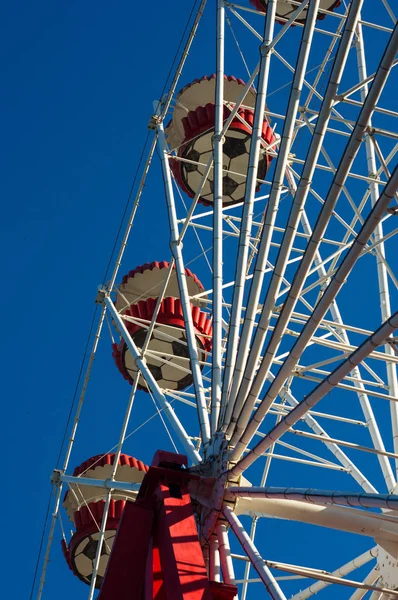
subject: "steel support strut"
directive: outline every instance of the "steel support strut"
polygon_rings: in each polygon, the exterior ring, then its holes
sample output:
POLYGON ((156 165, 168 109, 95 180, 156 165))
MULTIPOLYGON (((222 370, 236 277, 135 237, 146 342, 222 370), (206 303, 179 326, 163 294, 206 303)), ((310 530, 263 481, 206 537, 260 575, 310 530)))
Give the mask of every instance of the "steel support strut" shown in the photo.
POLYGON ((286 598, 270 570, 265 564, 254 544, 245 531, 243 526, 230 507, 226 506, 223 511, 224 515, 247 555, 254 568, 257 572, 265 586, 270 596, 273 600, 286 600, 286 598))
POLYGON ((263 342, 261 331, 257 329, 251 348, 250 343, 254 329, 256 316, 267 263, 287 165, 293 137, 296 116, 303 86, 304 76, 307 66, 315 24, 319 0, 314 0, 309 6, 298 55, 295 74, 289 99, 287 114, 283 129, 270 195, 265 214, 264 226, 262 230, 248 302, 234 375, 232 379, 229 403, 234 404, 231 421, 228 426, 228 433, 232 435, 238 415, 241 410, 258 362, 263 342))
MULTIPOLYGON (((262 312, 260 325, 263 330, 262 341, 264 341, 270 316, 269 311, 274 305, 281 286, 287 263, 307 197, 317 161, 324 138, 332 109, 333 103, 348 55, 348 50, 352 40, 362 1, 358 0, 352 4, 343 35, 343 39, 336 56, 319 116, 302 174, 289 215, 288 224, 285 231, 275 267, 266 295, 262 312)), ((255 371, 252 367, 256 366, 257 361, 252 362, 249 373, 249 362, 245 368, 246 383, 244 378, 243 365, 240 374, 238 366, 235 378, 239 376, 242 383, 233 420, 238 421, 232 443, 236 443, 245 427, 251 413, 250 404, 245 402, 247 394, 253 381, 255 371), (239 413, 243 407, 242 415, 239 413)), ((284 171, 279 174, 282 178, 285 172, 287 163, 285 160, 284 171)), ((258 301, 254 307, 257 309, 258 301)))
MULTIPOLYGON (((387 269, 383 260, 386 256, 384 243, 380 242, 379 251, 376 255, 379 291, 381 315, 383 320, 388 319, 391 314, 391 307, 387 269)), ((358 73, 360 81, 366 80, 367 75, 365 51, 361 23, 357 24, 357 55, 358 73)), ((369 134, 366 134, 364 138, 368 167, 368 173, 371 178, 377 171, 375 149, 369 134)), ((398 382, 396 365, 387 362, 386 366, 389 391, 392 396, 398 396, 398 382)), ((394 452, 397 453, 398 449, 398 405, 392 402, 390 405, 394 452)), ((374 206, 379 196, 379 187, 377 183, 371 183, 369 186, 372 206, 374 206)), ((380 223, 375 230, 374 237, 375 242, 382 240, 384 236, 382 223, 380 223)), ((367 83, 360 89, 361 99, 364 102, 369 91, 367 83)), ((386 355, 394 355, 394 350, 388 343, 384 348, 386 355)), ((395 464, 395 471, 398 471, 398 462, 396 459, 395 464)), ((373 127, 370 119, 369 124, 369 128, 373 127)))
POLYGON ((265 22, 263 43, 260 48, 261 56, 255 107, 254 120, 251 139, 242 220, 240 228, 238 256, 237 261, 231 315, 230 319, 225 370, 223 383, 221 415, 226 430, 232 415, 233 401, 227 406, 227 399, 238 349, 238 337, 246 277, 246 271, 253 216, 254 199, 257 182, 258 165, 260 154, 265 105, 267 92, 271 56, 270 45, 272 41, 274 30, 274 20, 276 8, 276 0, 269 0, 265 22))
POLYGON ((127 329, 123 320, 117 311, 111 299, 107 295, 105 302, 114 321, 136 362, 137 367, 141 372, 153 395, 163 409, 167 418, 174 430, 179 440, 187 453, 194 464, 201 461, 201 458, 170 404, 161 390, 149 369, 144 358, 143 358, 139 349, 132 339, 127 329))
POLYGON ((216 79, 215 102, 215 120, 213 144, 214 168, 214 180, 213 237, 213 253, 212 257, 213 281, 213 325, 212 348, 212 379, 211 402, 211 432, 213 436, 217 428, 221 402, 222 352, 222 284, 223 278, 222 259, 222 213, 223 191, 223 138, 222 133, 223 127, 224 105, 224 21, 225 8, 223 0, 217 0, 216 19, 216 79))
POLYGON ((332 389, 353 367, 358 365, 371 353, 372 349, 385 342, 390 335, 398 328, 398 311, 397 311, 368 338, 344 361, 301 402, 270 431, 261 442, 254 447, 245 457, 241 459, 231 471, 232 476, 238 476, 271 446, 273 442, 278 439, 303 416, 324 397, 326 393, 332 389))
POLYGON ((158 127, 158 135, 161 152, 161 161, 165 187, 167 207, 170 227, 170 244, 175 263, 177 277, 180 294, 180 299, 184 317, 186 336, 188 346, 195 391, 197 398, 198 415, 203 446, 206 448, 210 441, 210 429, 200 363, 192 317, 191 307, 182 252, 182 245, 179 240, 180 234, 178 228, 178 224, 170 169, 167 152, 167 146, 164 133, 163 125, 161 122, 158 127))

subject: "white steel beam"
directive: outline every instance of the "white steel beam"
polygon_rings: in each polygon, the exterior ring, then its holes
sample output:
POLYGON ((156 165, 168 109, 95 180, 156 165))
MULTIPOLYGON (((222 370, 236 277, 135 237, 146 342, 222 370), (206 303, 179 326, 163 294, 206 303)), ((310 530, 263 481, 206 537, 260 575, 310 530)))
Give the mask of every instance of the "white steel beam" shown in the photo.
MULTIPOLYGON (((380 303, 382 320, 386 320, 391 314, 391 308, 388 279, 387 271, 385 261, 385 250, 384 243, 380 242, 376 256, 380 303)), ((357 29, 357 54, 358 72, 360 80, 366 80, 367 76, 366 59, 362 29, 362 25, 358 24, 357 29)), ((371 176, 375 174, 377 170, 375 154, 375 148, 369 135, 365 135, 365 144, 368 168, 368 174, 371 176)), ((387 378, 390 395, 398 396, 398 385, 397 370, 395 365, 387 363, 386 367, 387 371, 387 378)), ((390 404, 390 409, 392 426, 394 451, 398 454, 398 404, 394 402, 390 404)), ((379 195, 379 186, 375 183, 370 183, 371 204, 374 206, 379 195)), ((374 241, 376 243, 383 239, 383 226, 380 222, 374 233, 374 241)), ((366 83, 361 89, 361 98, 364 102, 369 91, 366 83)), ((385 347, 385 354, 394 355, 394 350, 388 343, 385 347)), ((398 473, 398 461, 395 461, 396 470, 398 473)))
POLYGON ((307 413, 309 409, 314 407, 345 375, 351 371, 353 367, 359 365, 370 353, 372 349, 383 343, 398 327, 398 310, 384 323, 366 340, 343 362, 302 401, 271 430, 262 441, 257 444, 252 450, 231 469, 231 474, 237 476, 241 473, 260 456, 293 425, 307 413))
MULTIPOLYGON (((344 577, 350 573, 366 564, 378 556, 378 547, 376 546, 333 571, 332 575, 338 577, 344 577)), ((289 600, 305 600, 321 591, 323 589, 331 584, 330 582, 322 581, 318 581, 307 588, 299 592, 290 598, 289 600)), ((373 585, 376 580, 371 581, 367 581, 368 584, 373 585)), ((367 593, 362 589, 360 593, 367 593)))
MULTIPOLYGON (((192 309, 189 296, 182 250, 182 245, 179 241, 180 235, 177 220, 172 181, 167 152, 167 146, 164 134, 163 123, 158 124, 158 136, 160 148, 160 154, 165 185, 166 197, 170 228, 170 246, 174 258, 181 303, 184 319, 186 336, 191 362, 191 368, 195 391, 197 398, 197 403, 198 415, 204 451, 210 442, 210 428, 206 402, 201 368, 192 317, 192 309)), ((214 321, 213 323, 213 336, 214 334, 214 321)))
MULTIPOLYGON (((375 447, 380 453, 378 457, 385 481, 388 490, 392 490, 396 482, 392 470, 390 461, 383 455, 385 448, 373 410, 366 393, 364 385, 360 381, 360 373, 359 368, 355 368, 351 374, 354 379, 354 385, 356 389, 363 414, 368 425, 370 435, 375 447)), ((349 339, 347 330, 341 328, 342 319, 336 299, 331 303, 330 310, 331 314, 338 327, 336 328, 344 343, 349 344, 349 339)), ((318 273, 322 276, 326 275, 326 269, 322 264, 322 260, 319 250, 315 255, 314 261, 318 268, 318 273)), ((303 228, 306 233, 311 234, 312 231, 305 211, 303 211, 301 221, 303 228)))
MULTIPOLYGON (((378 82, 372 86, 373 94, 364 105, 337 171, 303 258, 294 278, 290 291, 267 349, 267 354, 263 359, 252 390, 257 394, 257 388, 261 389, 273 358, 301 292, 307 275, 324 234, 344 182, 362 140, 362 134, 366 126, 386 79, 385 66, 391 63, 391 48, 384 65, 383 59, 378 71, 378 82)), ((294 238, 291 234, 290 226, 296 230, 312 180, 315 160, 319 154, 326 124, 347 57, 346 46, 340 45, 335 64, 329 82, 325 97, 311 143, 303 173, 300 180, 285 236, 286 245, 282 242, 283 251, 281 250, 278 257, 279 263, 275 271, 281 268, 284 273, 284 266, 294 238)), ((235 443, 246 425, 252 409, 251 401, 245 400, 255 373, 249 364, 243 380, 245 384, 240 393, 240 404, 246 403, 246 409, 234 437, 235 443)), ((347 21, 349 28, 345 42, 351 42, 363 1, 352 2, 350 14, 347 21)), ((271 296, 268 295, 264 307, 268 312, 262 314, 264 327, 266 332, 274 302, 275 291, 280 289, 281 280, 275 276, 271 296)), ((396 39, 392 45, 395 47, 396 39)))
MULTIPOLYGON (((368 574, 365 578, 363 582, 365 584, 374 586, 377 582, 380 577, 380 570, 377 564, 368 574)), ((360 600, 366 596, 366 590, 361 589, 357 589, 352 595, 349 600, 360 600)))
POLYGON ((179 62, 176 68, 175 73, 166 98, 162 101, 160 117, 160 121, 162 122, 166 116, 168 111, 180 77, 186 60, 188 56, 193 41, 196 35, 197 30, 207 2, 207 0, 202 0, 197 12, 192 26, 179 62))
POLYGON ((267 591, 273 600, 286 600, 286 597, 269 569, 262 558, 254 544, 246 532, 241 522, 230 507, 226 506, 223 510, 223 515, 227 520, 232 530, 238 539, 254 568, 265 586, 267 591))
MULTIPOLYGON (((246 270, 253 217, 254 198, 257 182, 258 164, 260 153, 266 96, 267 92, 271 56, 270 47, 274 31, 274 20, 276 9, 277 0, 272 0, 268 3, 263 42, 260 48, 261 56, 256 98, 254 120, 252 131, 243 210, 239 236, 238 253, 235 276, 235 281, 229 325, 226 359, 223 382, 221 423, 228 424, 232 414, 233 404, 231 401, 227 406, 227 398, 234 368, 238 346, 240 323, 246 277, 246 270)), ((224 424, 223 429, 227 428, 224 424)))
POLYGON ((196 450, 192 442, 173 409, 158 385, 155 379, 147 366, 146 362, 141 353, 132 339, 124 323, 116 309, 110 297, 106 296, 104 301, 107 307, 130 351, 136 362, 137 367, 142 374, 151 392, 162 408, 170 424, 174 430, 178 439, 194 464, 200 462, 201 458, 199 454, 196 450))
POLYGON ((217 526, 218 547, 220 556, 222 573, 224 582, 230 585, 235 585, 235 576, 228 535, 227 526, 223 523, 219 523, 217 526))
POLYGON ((296 117, 303 87, 304 77, 307 66, 319 4, 319 0, 312 0, 309 5, 297 60, 296 68, 289 99, 286 119, 284 123, 274 175, 257 253, 253 277, 239 345, 234 374, 232 379, 228 402, 234 410, 230 422, 226 422, 228 435, 232 434, 234 427, 234 413, 240 410, 245 393, 239 391, 244 369, 245 361, 249 357, 247 369, 254 371, 257 364, 258 355, 261 351, 260 336, 256 334, 254 342, 255 346, 250 347, 264 275, 268 260, 270 245, 277 214, 291 147, 296 117))
POLYGON ((312 433, 294 429, 290 429, 290 433, 301 436, 320 441, 323 443, 327 441, 336 443, 336 444, 360 451, 370 453, 383 455, 392 458, 397 459, 398 455, 387 451, 383 451, 353 443, 348 441, 335 438, 331 438, 323 435, 312 434, 312 433))
POLYGON ((393 544, 398 552, 398 523, 396 518, 387 514, 378 514, 374 512, 362 510, 357 510, 343 506, 331 505, 317 505, 299 501, 261 498, 257 497, 240 497, 235 507, 236 515, 246 515, 282 519, 318 526, 372 538, 381 545, 385 544, 388 549, 393 544))
MULTIPOLYGON (((334 98, 344 69, 359 13, 361 1, 351 6, 351 10, 339 48, 319 116, 315 132, 312 139, 304 170, 295 196, 282 242, 282 246, 278 254, 277 260, 263 306, 260 321, 258 325, 259 329, 254 342, 254 346, 251 350, 239 394, 233 421, 237 420, 247 392, 253 379, 259 356, 267 331, 271 314, 282 283, 287 264, 309 189, 330 116, 334 98)), ((233 439, 234 443, 238 437, 237 433, 233 439)))
MULTIPOLYGON (((328 449, 336 458, 348 471, 353 478, 359 485, 363 489, 367 492, 372 493, 377 493, 376 489, 368 480, 355 464, 343 451, 334 440, 328 441, 329 436, 324 428, 320 426, 317 420, 312 415, 310 411, 307 411, 302 417, 310 428, 320 437, 324 436, 325 438, 324 444, 328 449)), ((287 388, 282 394, 282 398, 286 400, 293 408, 300 404, 287 388)), ((272 381, 276 378, 271 372, 268 378, 272 381)), ((274 448, 272 444, 270 448, 274 448)))
POLYGON ((218 539, 216 535, 212 535, 210 539, 209 546, 209 566, 210 580, 218 582, 222 581, 221 580, 221 572, 220 557, 218 543, 218 539))
POLYGON ((134 492, 138 492, 141 484, 115 480, 110 479, 95 479, 90 477, 76 476, 64 474, 60 473, 59 480, 70 485, 98 487, 107 489, 129 491, 134 492))
POLYGON ((216 11, 216 76, 215 99, 215 120, 213 142, 214 172, 213 205, 213 240, 212 263, 213 277, 212 275, 213 298, 212 313, 213 317, 212 354, 212 379, 211 402, 211 435, 214 435, 217 429, 221 403, 222 383, 222 341, 223 337, 222 326, 222 293, 223 271, 222 265, 223 257, 222 231, 223 213, 223 139, 222 134, 224 118, 224 37, 225 13, 224 0, 217 0, 216 11))
MULTIPOLYGON (((368 216, 364 224, 320 300, 289 354, 246 429, 244 429, 249 418, 248 409, 241 415, 241 424, 237 423, 237 432, 243 434, 232 455, 232 460, 237 460, 242 454, 267 412, 269 407, 281 390, 287 377, 298 362, 303 352, 322 319, 331 305, 354 266, 369 238, 382 218, 388 206, 398 187, 398 167, 396 167, 389 181, 380 197, 368 216)), ((251 390, 247 402, 251 412, 267 376, 280 341, 297 300, 294 291, 294 282, 285 303, 251 390), (281 324, 278 332, 275 336, 279 323, 281 324)), ((301 279, 298 275, 306 259, 305 255, 294 280, 301 279)), ((320 243, 315 241, 313 245, 314 254, 320 243)), ((396 42, 398 46, 398 26, 397 28, 396 42)), ((318 228, 318 223, 314 230, 318 228)))
POLYGON ((386 509, 398 511, 398 495, 375 494, 371 494, 343 491, 331 491, 317 490, 310 488, 293 488, 244 486, 232 487, 227 488, 227 493, 237 498, 261 498, 295 500, 312 504, 321 505, 328 505, 328 504, 361 508, 371 508, 386 509))

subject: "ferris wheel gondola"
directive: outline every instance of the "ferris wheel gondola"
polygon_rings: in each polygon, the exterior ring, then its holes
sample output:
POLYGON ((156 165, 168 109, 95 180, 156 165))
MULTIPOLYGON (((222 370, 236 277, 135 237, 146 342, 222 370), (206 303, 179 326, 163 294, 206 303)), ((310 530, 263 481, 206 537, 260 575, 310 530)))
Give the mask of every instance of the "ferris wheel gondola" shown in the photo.
MULTIPOLYGON (((291 2, 288 0, 278 0, 276 8, 276 15, 280 18, 289 19, 297 9, 298 3, 291 2)), ((341 0, 321 0, 319 4, 319 11, 317 15, 317 19, 324 19, 327 15, 326 11, 332 11, 341 5, 341 0)), ((258 11, 267 12, 268 0, 250 0, 250 2, 258 11)), ((297 19, 298 22, 305 22, 305 20, 308 9, 308 6, 297 19)))
MULTIPOLYGON (((177 182, 189 197, 193 198, 203 176, 208 161, 212 154, 215 120, 215 107, 214 103, 216 76, 203 77, 186 86, 177 94, 176 103, 171 120, 166 129, 167 139, 172 149, 176 149, 176 158, 171 161, 171 167, 177 182)), ((226 132, 223 142, 223 207, 243 201, 246 181, 245 176, 240 174, 247 172, 254 115, 253 108, 241 108, 237 111, 226 132)), ((258 180, 264 180, 272 157, 271 153, 267 154, 268 147, 272 151, 275 141, 272 129, 266 117, 262 125, 262 135, 263 150, 257 164, 258 180)), ((225 103, 223 111, 223 123, 230 117, 232 108, 240 97, 245 86, 243 81, 232 76, 224 76, 224 93, 225 103)), ((201 192, 199 203, 212 206, 214 193, 214 175, 210 172, 201 192)), ((249 90, 244 101, 254 108, 255 95, 253 90, 249 90)), ((259 182, 256 191, 261 187, 259 182)))

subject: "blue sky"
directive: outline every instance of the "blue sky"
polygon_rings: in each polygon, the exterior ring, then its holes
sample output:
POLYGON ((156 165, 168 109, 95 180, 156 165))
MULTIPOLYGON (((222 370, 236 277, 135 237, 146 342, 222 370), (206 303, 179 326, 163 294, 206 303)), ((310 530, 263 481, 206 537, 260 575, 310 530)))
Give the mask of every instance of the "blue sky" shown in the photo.
MULTIPOLYGON (((3 200, 0 241, 3 256, 2 333, 3 353, 3 445, 8 456, 3 467, 3 479, 8 484, 2 495, 5 500, 3 530, 7 577, 3 579, 3 589, 18 599, 28 598, 50 489, 49 478, 57 458, 95 306, 94 299, 106 267, 145 140, 153 102, 161 92, 192 5, 184 1, 141 3, 120 1, 112 5, 103 1, 71 2, 65 3, 44 2, 34 4, 24 1, 4 6, 0 37, 3 91, 0 99, 3 146, 1 193, 3 200)), ((108 337, 99 349, 94 380, 90 386, 75 453, 71 461, 73 466, 89 456, 106 451, 116 440, 127 398, 126 384, 115 374, 109 378, 110 349, 108 337)), ((145 190, 145 199, 134 227, 122 273, 146 261, 169 259, 165 206, 159 168, 157 162, 145 190)), ((188 62, 182 83, 213 72, 213 13, 208 10, 194 45, 195 57, 188 62)), ((58 530, 49 571, 47 597, 70 598, 72 592, 76 598, 83 598, 88 590, 69 573, 60 553, 58 530)), ((149 463, 157 444, 166 448, 170 441, 156 418, 127 442, 126 451, 149 463)), ((134 423, 138 425, 155 412, 147 395, 137 407, 134 423)), ((228 65, 237 64, 232 74, 245 78, 244 68, 231 51, 228 65)), ((294 56, 299 30, 294 30, 286 52, 294 56)), ((287 74, 274 72, 274 89, 288 81, 287 74)), ((247 37, 243 36, 242 44, 250 45, 247 37)), ((355 548, 362 551, 362 540, 355 548)))

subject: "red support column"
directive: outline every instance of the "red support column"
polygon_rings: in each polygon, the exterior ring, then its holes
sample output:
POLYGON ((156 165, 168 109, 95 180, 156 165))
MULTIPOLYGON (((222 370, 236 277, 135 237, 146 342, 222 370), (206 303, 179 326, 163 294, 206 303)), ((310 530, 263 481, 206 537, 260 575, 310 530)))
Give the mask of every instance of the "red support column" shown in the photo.
POLYGON ((97 600, 142 600, 145 584, 146 567, 152 532, 154 512, 151 510, 132 502, 127 502, 122 516, 109 560, 104 580, 97 600))
POLYGON ((209 581, 204 559, 199 540, 188 484, 191 479, 200 479, 197 475, 191 474, 186 470, 187 458, 181 455, 158 451, 151 466, 142 483, 135 503, 127 502, 118 530, 98 600, 233 600, 237 592, 237 587, 209 581))
POLYGON ((157 527, 160 555, 167 600, 212 600, 212 595, 198 536, 190 496, 186 485, 178 480, 179 472, 168 474, 167 483, 160 483, 158 493, 161 507, 157 517, 157 527))
POLYGON ((152 554, 148 560, 148 565, 150 564, 151 568, 150 573, 148 569, 147 589, 146 590, 148 597, 144 600, 166 600, 166 594, 160 556, 160 552, 157 539, 158 537, 156 523, 155 519, 155 524, 153 537, 152 554))

